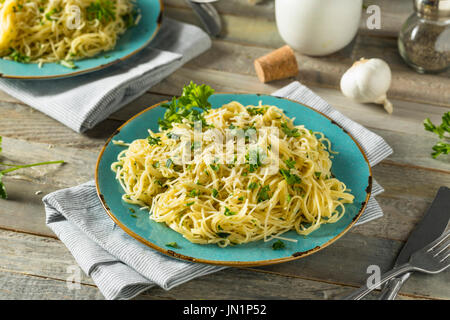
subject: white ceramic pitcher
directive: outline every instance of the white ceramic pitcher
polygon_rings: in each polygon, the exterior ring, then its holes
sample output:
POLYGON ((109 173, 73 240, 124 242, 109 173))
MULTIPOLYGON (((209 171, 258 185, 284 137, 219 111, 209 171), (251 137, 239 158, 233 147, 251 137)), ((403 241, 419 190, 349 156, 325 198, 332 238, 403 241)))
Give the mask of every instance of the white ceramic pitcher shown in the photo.
POLYGON ((299 52, 307 55, 320 56, 330 54, 341 49, 351 42, 358 30, 360 22, 362 10, 362 0, 275 0, 275 7, 276 21, 279 32, 284 41, 299 52))

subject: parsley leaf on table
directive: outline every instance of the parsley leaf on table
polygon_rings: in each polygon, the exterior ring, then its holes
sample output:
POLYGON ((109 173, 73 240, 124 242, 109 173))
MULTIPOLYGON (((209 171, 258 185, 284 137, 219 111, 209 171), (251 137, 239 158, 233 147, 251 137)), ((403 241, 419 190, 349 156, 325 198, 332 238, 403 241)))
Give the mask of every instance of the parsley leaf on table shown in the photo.
MULTIPOLYGON (((12 172, 23 168, 27 168, 37 166, 53 164, 64 163, 64 161, 52 161, 48 162, 44 162, 31 164, 23 165, 10 164, 6 163, 1 163, 0 161, 0 167, 9 167, 6 169, 0 170, 0 198, 3 199, 7 199, 7 195, 6 188, 2 180, 6 173, 12 172)), ((0 153, 2 150, 2 138, 0 135, 0 153)))
POLYGON ((440 154, 450 154, 450 143, 448 143, 449 139, 450 129, 450 111, 445 113, 442 117, 442 123, 438 126, 432 123, 430 119, 428 118, 424 120, 424 126, 425 130, 429 131, 436 134, 441 140, 432 147, 433 151, 431 154, 433 158, 437 158, 440 154))

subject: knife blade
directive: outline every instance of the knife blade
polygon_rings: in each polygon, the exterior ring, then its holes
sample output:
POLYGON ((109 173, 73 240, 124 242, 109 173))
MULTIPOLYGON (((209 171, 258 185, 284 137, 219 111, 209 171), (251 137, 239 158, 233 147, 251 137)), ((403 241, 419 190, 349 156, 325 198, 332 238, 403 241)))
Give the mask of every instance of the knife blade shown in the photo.
MULTIPOLYGON (((450 188, 444 187, 440 187, 432 203, 422 219, 410 234, 407 241, 398 255, 394 265, 395 267, 409 261, 411 254, 427 245, 440 236, 445 230, 448 224, 450 217, 450 188)), ((403 283, 409 278, 409 274, 392 280, 386 284, 381 293, 380 299, 393 299, 403 283)))

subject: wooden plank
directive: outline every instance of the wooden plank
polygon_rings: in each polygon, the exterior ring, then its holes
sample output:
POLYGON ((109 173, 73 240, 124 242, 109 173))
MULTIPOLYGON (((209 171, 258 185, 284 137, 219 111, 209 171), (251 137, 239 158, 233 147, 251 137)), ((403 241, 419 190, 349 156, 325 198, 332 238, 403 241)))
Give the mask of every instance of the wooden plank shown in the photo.
MULTIPOLYGON (((286 268, 286 274, 293 274, 293 278, 261 271, 277 272, 281 271, 263 268, 256 269, 238 269, 232 268, 193 280, 169 291, 153 288, 139 298, 204 299, 305 299, 331 299, 340 297, 349 293, 354 288, 342 284, 348 278, 356 279, 347 272, 342 273, 340 269, 333 273, 327 270, 327 280, 313 279, 319 275, 317 270, 325 268, 322 254, 318 259, 308 258, 309 262, 302 270, 306 274, 310 268, 317 271, 311 271, 313 277, 303 277, 303 275, 292 273, 292 264, 286 268), (207 293, 200 288, 211 288, 207 293), (286 287, 286 280, 290 285, 286 287)), ((68 278, 67 267, 76 265, 75 261, 63 244, 57 240, 41 237, 0 230, 0 283, 5 283, 0 292, 0 298, 8 291, 12 290, 9 282, 14 281, 18 288, 25 287, 30 298, 44 298, 56 285, 55 294, 59 295, 63 294, 70 298, 78 298, 78 290, 67 290, 64 282, 68 278), (36 280, 41 291, 35 291, 27 286, 35 285, 36 280), (32 276, 27 281, 23 281, 24 275, 32 276), (39 280, 51 278, 45 282, 39 280)), ((82 273, 81 284, 82 289, 88 289, 91 297, 93 293, 89 286, 94 285, 91 279, 82 273)), ((393 253, 388 249, 396 246, 388 242, 387 248, 383 249, 388 257, 393 253)), ((363 254, 363 258, 356 259, 356 267, 360 266, 360 261, 368 258, 363 254)), ((327 257, 335 260, 336 254, 327 257)), ((361 242, 360 237, 352 241, 361 242)), ((374 241, 368 240, 373 245, 374 241)))
POLYGON ((350 232, 370 236, 401 241, 406 241, 410 233, 422 218, 432 202, 432 198, 424 199, 403 196, 402 198, 394 197, 390 196, 390 190, 386 189, 387 191, 376 197, 376 199, 383 211, 383 217, 352 228, 350 232))
MULTIPOLYGON (((17 273, 34 275, 45 278, 45 277, 65 281, 74 274, 72 270, 68 272, 68 268, 78 267, 77 263, 69 251, 61 241, 51 238, 3 230, 0 230, 0 237, 1 241, 0 248, 0 270, 8 270, 17 273)), ((80 269, 80 284, 95 286, 94 282, 80 269)))
POLYGON ((92 179, 95 172, 95 167, 98 151, 93 151, 74 148, 62 147, 53 147, 49 148, 47 144, 33 143, 15 139, 3 138, 3 145, 2 160, 7 163, 36 163, 46 161, 53 161, 64 160, 66 164, 60 164, 34 167, 20 170, 10 173, 8 177, 16 177, 36 183, 41 184, 52 184, 56 186, 63 187, 71 186, 80 184, 92 179))
MULTIPOLYGON (((294 277, 286 277, 282 276, 274 277, 274 275, 269 273, 259 273, 253 272, 248 269, 230 268, 214 274, 195 279, 172 289, 168 291, 158 288, 153 288, 140 296, 139 298, 145 298, 150 296, 151 298, 178 299, 225 300, 263 300, 267 299, 276 300, 312 300, 339 299, 351 293, 356 288, 343 286, 332 283, 321 282, 294 277), (205 288, 209 289, 205 293, 205 288)), ((412 299, 411 297, 401 294, 397 299, 404 300, 412 299)), ((376 299, 376 293, 368 295, 367 299, 376 299)), ((414 299, 423 299, 419 296, 415 296, 414 299)))
MULTIPOLYGON (((260 300, 269 299, 337 299, 350 293, 354 288, 294 278, 288 280, 293 289, 286 289, 286 278, 265 273, 257 273, 245 270, 231 269, 219 273, 198 278, 167 291, 156 287, 149 290, 134 298, 134 300, 160 300, 164 299, 175 300, 220 300, 224 299, 233 300, 241 300, 256 299, 260 300), (205 293, 204 288, 214 289, 205 293), (243 280, 237 283, 236 278, 243 280)), ((68 289, 66 282, 49 278, 45 278, 0 270, 0 299, 5 300, 104 300, 103 294, 94 286, 82 285, 75 289, 68 289)), ((398 300, 411 300, 409 296, 399 295, 398 300)), ((370 294, 367 299, 376 299, 376 294, 370 294)), ((412 297, 416 299, 423 299, 420 297, 412 297)))
MULTIPOLYGON (((427 105, 399 100, 391 99, 394 106, 394 114, 388 115, 380 105, 366 104, 358 103, 344 96, 338 91, 333 89, 310 86, 312 90, 340 111, 354 120, 368 127, 415 134, 424 132, 422 122, 427 117, 436 122, 441 122, 441 118, 446 109, 438 106, 427 105)), ((288 79, 264 84, 256 81, 255 77, 249 75, 237 74, 230 72, 207 69, 199 69, 186 67, 180 69, 176 72, 151 89, 151 91, 159 94, 172 95, 179 95, 182 87, 191 81, 198 83, 207 83, 219 92, 234 92, 261 93, 270 94, 280 88, 291 83, 294 79, 288 79)))
POLYGON ((61 188, 57 186, 49 184, 37 184, 25 178, 27 180, 19 180, 7 178, 3 180, 8 193, 8 200, 0 199, 0 228, 24 232, 52 237, 56 237, 50 229, 45 224, 46 220, 44 206, 41 200, 44 196, 61 188), (34 194, 39 191, 43 193, 40 194, 34 194))
POLYGON ((47 145, 62 145, 85 148, 97 148, 103 145, 108 136, 121 124, 115 121, 105 121, 85 134, 79 134, 44 114, 25 105, 17 103, 0 102, 0 136, 4 136, 37 142, 46 143, 47 145))
MULTIPOLYGON (((8 175, 5 180, 10 199, 0 206, 0 225, 5 228, 40 234, 49 234, 43 224, 43 211, 39 200, 47 193, 62 188, 73 186, 93 179, 98 150, 85 150, 63 147, 54 147, 49 150, 46 144, 33 143, 15 139, 4 138, 4 161, 15 162, 19 160, 24 163, 39 162, 45 160, 51 160, 64 159, 68 164, 25 169, 18 171, 16 175, 8 175), (44 191, 39 197, 35 195, 35 191, 44 191), (33 217, 29 216, 31 211, 33 217)), ((415 155, 421 155, 416 152, 420 139, 416 137, 411 144, 407 144, 389 163, 384 162, 374 168, 374 176, 386 189, 385 196, 406 201, 411 205, 398 207, 394 201, 385 201, 381 206, 388 212, 400 212, 409 215, 404 211, 416 206, 422 210, 415 212, 415 217, 420 217, 427 205, 440 185, 449 185, 450 181, 448 170, 448 163, 442 162, 442 168, 430 170, 423 168, 417 168, 401 161, 410 157, 415 161, 415 155)), ((404 231, 395 239, 403 239, 407 234, 407 225, 403 221, 397 222, 398 217, 394 216, 387 220, 385 227, 378 230, 366 230, 369 235, 371 231, 375 235, 392 237, 396 234, 391 232, 397 228, 404 231)), ((396 140, 400 135, 392 135, 390 139, 396 140)), ((429 164, 424 159, 423 164, 429 164)), ((411 223, 418 222, 413 219, 411 223)))
MULTIPOLYGON (((412 5, 410 1, 406 0, 388 1, 390 0, 364 0, 364 5, 362 9, 362 16, 359 30, 363 33, 380 36, 396 37, 400 29, 402 24, 412 12, 412 5), (379 6, 381 15, 381 29, 375 29, 371 30, 367 28, 367 20, 370 15, 365 8, 371 5, 375 5, 379 6)), ((252 5, 249 1, 243 0, 229 0, 217 2, 213 4, 226 22, 229 16, 237 16, 244 20, 253 20, 257 19, 275 23, 275 10, 274 1, 264 1, 260 2, 256 5, 252 5)), ((172 14, 175 9, 185 9, 189 8, 183 0, 167 0, 165 3, 168 14, 172 14)), ((183 17, 191 14, 189 11, 183 17)))
MULTIPOLYGON (((306 84, 330 87, 338 89, 341 76, 351 65, 354 61, 364 57, 368 58, 377 57, 386 60, 390 65, 393 71, 393 78, 388 97, 409 101, 415 101, 424 104, 434 104, 441 105, 447 108, 450 106, 450 71, 436 75, 422 75, 411 70, 402 60, 398 53, 396 41, 392 39, 373 38, 361 36, 356 39, 353 44, 339 52, 326 57, 310 57, 296 53, 300 71, 296 79, 306 84)), ((254 82, 258 82, 253 66, 253 60, 270 52, 272 48, 267 48, 233 43, 226 41, 217 40, 213 42, 213 47, 198 58, 193 60, 187 64, 190 68, 202 69, 208 69, 252 76, 248 79, 254 82)), ((11 102, 19 102, 5 93, 0 93, 0 101, 11 102)), ((278 87, 285 82, 276 81, 278 87)))
MULTIPOLYGON (((325 281, 342 281, 344 278, 346 284, 363 285, 370 274, 367 273, 367 267, 372 266, 378 266, 382 272, 389 271, 402 246, 402 243, 390 240, 368 237, 363 237, 349 233, 330 246, 308 257, 290 262, 271 266, 261 267, 261 269, 267 270, 285 275, 288 274, 314 279, 319 278, 325 281)), ((450 289, 448 285, 450 278, 450 271, 445 271, 437 275, 429 276, 417 273, 414 273, 401 289, 402 293, 413 295, 419 295, 423 297, 433 297, 445 299, 450 299, 450 289)))
MULTIPOLYGON (((368 58, 381 58, 389 64, 392 70, 392 82, 388 97, 409 101, 438 104, 446 107, 450 107, 450 94, 448 89, 450 85, 450 71, 435 75, 422 75, 413 71, 404 63, 397 50, 397 42, 393 39, 374 38, 361 36, 356 39, 354 43, 337 53, 326 57, 310 57, 296 53, 297 60, 299 65, 299 75, 295 78, 305 84, 332 87, 339 90, 341 77, 353 62, 363 57, 368 58)), ((273 49, 232 43, 225 41, 214 41, 212 49, 207 51, 199 58, 193 60, 186 65, 191 68, 208 69, 231 72, 238 74, 252 75, 254 82, 258 81, 253 65, 255 59, 270 52, 273 49)))
MULTIPOLYGON (((67 163, 63 165, 52 165, 23 169, 10 174, 6 179, 13 179, 14 177, 27 181, 32 181, 37 184, 46 184, 53 185, 57 187, 67 187, 83 183, 94 178, 95 166, 98 154, 98 150, 84 150, 75 148, 61 147, 54 147, 49 149, 46 144, 33 143, 15 139, 4 138, 4 149, 2 157, 3 161, 13 163, 17 162, 26 163, 30 163, 55 160, 65 160, 67 163)), ((434 190, 441 185, 446 185, 450 182, 449 177, 448 170, 442 169, 431 169, 409 166, 408 163, 400 163, 390 160, 389 163, 381 163, 373 168, 375 178, 393 195, 393 190, 398 190, 395 194, 400 196, 404 194, 403 183, 405 182, 412 187, 412 193, 422 198, 432 198, 434 190)), ((397 161, 401 161, 403 154, 399 154, 397 161)), ((407 157, 408 153, 405 148, 403 157, 407 157)))
POLYGON ((430 199, 434 198, 437 191, 440 186, 445 186, 450 187, 450 175, 446 173, 435 172, 419 168, 412 169, 412 170, 406 167, 393 166, 382 162, 371 169, 375 178, 384 188, 387 195, 392 197, 403 198, 430 199))
MULTIPOLYGON (((10 196, 8 201, 0 200, 0 228, 11 230, 15 230, 23 232, 51 237, 56 237, 53 233, 45 224, 45 212, 41 200, 46 195, 61 188, 57 186, 49 184, 42 185, 27 181, 13 180, 8 178, 4 181, 10 196), (35 191, 42 191, 41 195, 35 195, 35 191)), ((391 239, 403 241, 406 240, 410 232, 423 215, 431 202, 432 198, 416 198, 403 195, 398 195, 391 196, 391 191, 387 188, 385 193, 377 197, 377 199, 384 212, 384 217, 354 228, 350 231, 352 232, 364 235, 391 239)))
POLYGON ((100 292, 96 287, 84 285, 81 285, 79 289, 71 290, 68 289, 65 281, 49 279, 0 270, 0 299, 5 300, 85 300, 104 299, 100 292))
MULTIPOLYGON (((396 109, 394 114, 389 116, 379 106, 362 104, 357 103, 343 96, 337 91, 332 89, 312 87, 314 91, 328 101, 336 108, 351 118, 382 136, 396 152, 388 159, 396 163, 436 169, 446 172, 450 171, 450 165, 449 156, 442 156, 434 160, 430 155, 432 146, 437 142, 437 137, 433 134, 424 130, 422 122, 428 116, 433 121, 440 124, 443 108, 431 106, 424 107, 423 105, 402 101, 393 100, 396 109)), ((21 105, 9 104, 4 108, 0 108, 0 135, 37 142, 87 149, 96 152, 102 147, 107 137, 112 134, 119 125, 140 111, 153 104, 170 98, 166 95, 146 94, 111 116, 110 120, 104 121, 86 135, 79 135, 63 125, 38 112, 30 112, 31 108, 21 105), (20 122, 24 130, 17 130, 17 122, 20 122)), ((169 94, 180 94, 173 87, 185 80, 183 75, 173 75, 159 85, 157 89, 165 91, 169 94)), ((5 151, 10 150, 16 154, 16 159, 24 153, 29 154, 28 146, 13 141, 5 151)), ((258 92, 258 87, 249 85, 245 88, 258 92)), ((51 150, 47 153, 36 158, 42 159, 52 154, 51 150)), ((269 93, 274 89, 259 88, 269 93)), ((217 91, 222 91, 223 85, 218 85, 217 91)), ((218 72, 211 72, 210 79, 218 72)), ((60 154, 65 155, 67 151, 63 149, 60 154)))

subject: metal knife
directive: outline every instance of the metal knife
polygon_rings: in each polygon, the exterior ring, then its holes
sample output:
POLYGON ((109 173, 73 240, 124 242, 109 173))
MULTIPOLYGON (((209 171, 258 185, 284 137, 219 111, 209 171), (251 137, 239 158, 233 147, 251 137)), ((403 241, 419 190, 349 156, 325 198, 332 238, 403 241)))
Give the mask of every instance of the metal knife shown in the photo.
MULTIPOLYGON (((440 187, 434 200, 423 218, 411 233, 408 239, 397 258, 394 267, 405 263, 410 259, 411 254, 420 249, 440 236, 445 230, 450 218, 450 189, 446 187, 440 187)), ((384 287, 379 298, 381 300, 391 300, 395 298, 402 285, 404 284, 411 274, 412 273, 407 273, 400 277, 390 280, 384 287)))
POLYGON ((214 7, 210 2, 216 2, 211 0, 185 0, 191 7, 203 24, 209 34, 213 36, 217 36, 220 34, 222 27, 221 19, 217 11, 214 7))

